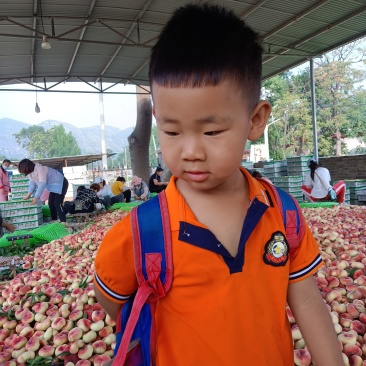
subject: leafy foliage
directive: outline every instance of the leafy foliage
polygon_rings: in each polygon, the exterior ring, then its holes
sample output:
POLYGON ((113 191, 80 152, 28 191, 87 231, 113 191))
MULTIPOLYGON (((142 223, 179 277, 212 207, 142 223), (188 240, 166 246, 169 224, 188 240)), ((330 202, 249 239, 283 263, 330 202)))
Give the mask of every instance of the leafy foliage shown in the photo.
MULTIPOLYGON (((321 59, 316 61, 315 75, 316 87, 316 103, 319 156, 339 155, 347 153, 346 146, 343 142, 344 137, 357 137, 362 143, 365 139, 366 123, 366 91, 359 82, 365 81, 366 75, 365 68, 359 67, 366 51, 360 48, 359 43, 355 42, 324 55, 321 59)), ((281 159, 295 155, 307 155, 313 153, 313 138, 311 108, 310 79, 309 70, 306 69, 296 75, 287 72, 267 80, 262 84, 267 91, 267 98, 273 106, 273 110, 269 125, 275 122, 268 130, 270 154, 273 159, 281 159)))
POLYGON ((23 128, 18 134, 14 134, 18 144, 27 149, 30 158, 45 158, 81 155, 81 150, 71 132, 67 133, 62 125, 58 125, 46 130, 40 126, 33 125, 27 128, 23 128))

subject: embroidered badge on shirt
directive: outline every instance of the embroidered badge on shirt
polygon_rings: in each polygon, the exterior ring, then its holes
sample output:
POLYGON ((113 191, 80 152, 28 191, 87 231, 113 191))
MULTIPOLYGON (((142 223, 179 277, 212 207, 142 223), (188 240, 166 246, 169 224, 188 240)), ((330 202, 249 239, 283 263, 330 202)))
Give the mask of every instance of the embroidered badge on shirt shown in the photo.
POLYGON ((265 263, 274 266, 284 266, 288 259, 289 250, 289 246, 284 235, 278 231, 273 234, 271 238, 267 243, 265 247, 265 252, 263 258, 265 263))

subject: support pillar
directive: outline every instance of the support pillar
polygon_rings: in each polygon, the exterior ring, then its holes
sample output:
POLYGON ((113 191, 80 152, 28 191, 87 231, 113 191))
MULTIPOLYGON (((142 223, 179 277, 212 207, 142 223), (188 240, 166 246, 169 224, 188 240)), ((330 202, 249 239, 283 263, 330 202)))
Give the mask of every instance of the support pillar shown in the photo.
POLYGON ((314 62, 313 58, 310 58, 310 77, 311 95, 312 115, 313 135, 314 157, 314 159, 318 162, 319 158, 318 149, 318 138, 317 129, 316 108, 316 102, 315 81, 314 66, 314 62))
MULTIPOLYGON (((100 117, 101 137, 101 145, 102 161, 103 169, 107 169, 107 156, 106 141, 105 122, 104 113, 104 109, 103 92, 99 93, 99 103, 100 117)), ((100 88, 102 91, 102 82, 100 82, 100 88)))

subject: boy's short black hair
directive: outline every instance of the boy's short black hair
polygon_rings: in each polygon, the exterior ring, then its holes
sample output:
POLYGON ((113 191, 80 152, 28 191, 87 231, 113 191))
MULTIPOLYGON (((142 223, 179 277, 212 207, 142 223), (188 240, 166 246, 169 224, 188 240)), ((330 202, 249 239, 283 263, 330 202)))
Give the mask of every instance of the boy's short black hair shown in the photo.
POLYGON ((164 171, 164 169, 160 167, 157 167, 156 170, 156 172, 160 172, 164 171))
POLYGON ((237 16, 231 11, 221 6, 204 3, 200 5, 196 4, 189 4, 179 8, 168 22, 161 33, 158 41, 153 48, 151 56, 149 74, 150 85, 153 92, 153 83, 166 87, 192 87, 215 86, 224 80, 230 79, 237 84, 249 101, 249 107, 253 107, 258 101, 260 96, 262 65, 262 48, 259 42, 258 35, 237 16))

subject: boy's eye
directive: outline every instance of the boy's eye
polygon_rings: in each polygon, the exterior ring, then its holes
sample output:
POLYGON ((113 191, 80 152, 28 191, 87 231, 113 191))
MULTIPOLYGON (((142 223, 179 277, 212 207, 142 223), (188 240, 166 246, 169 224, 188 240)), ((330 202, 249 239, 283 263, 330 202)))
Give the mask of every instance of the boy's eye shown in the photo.
POLYGON ((169 131, 165 131, 165 134, 169 136, 176 136, 179 134, 177 132, 169 131))
POLYGON ((224 131, 219 130, 221 131, 209 131, 204 133, 205 135, 210 136, 215 136, 223 132, 224 131))

